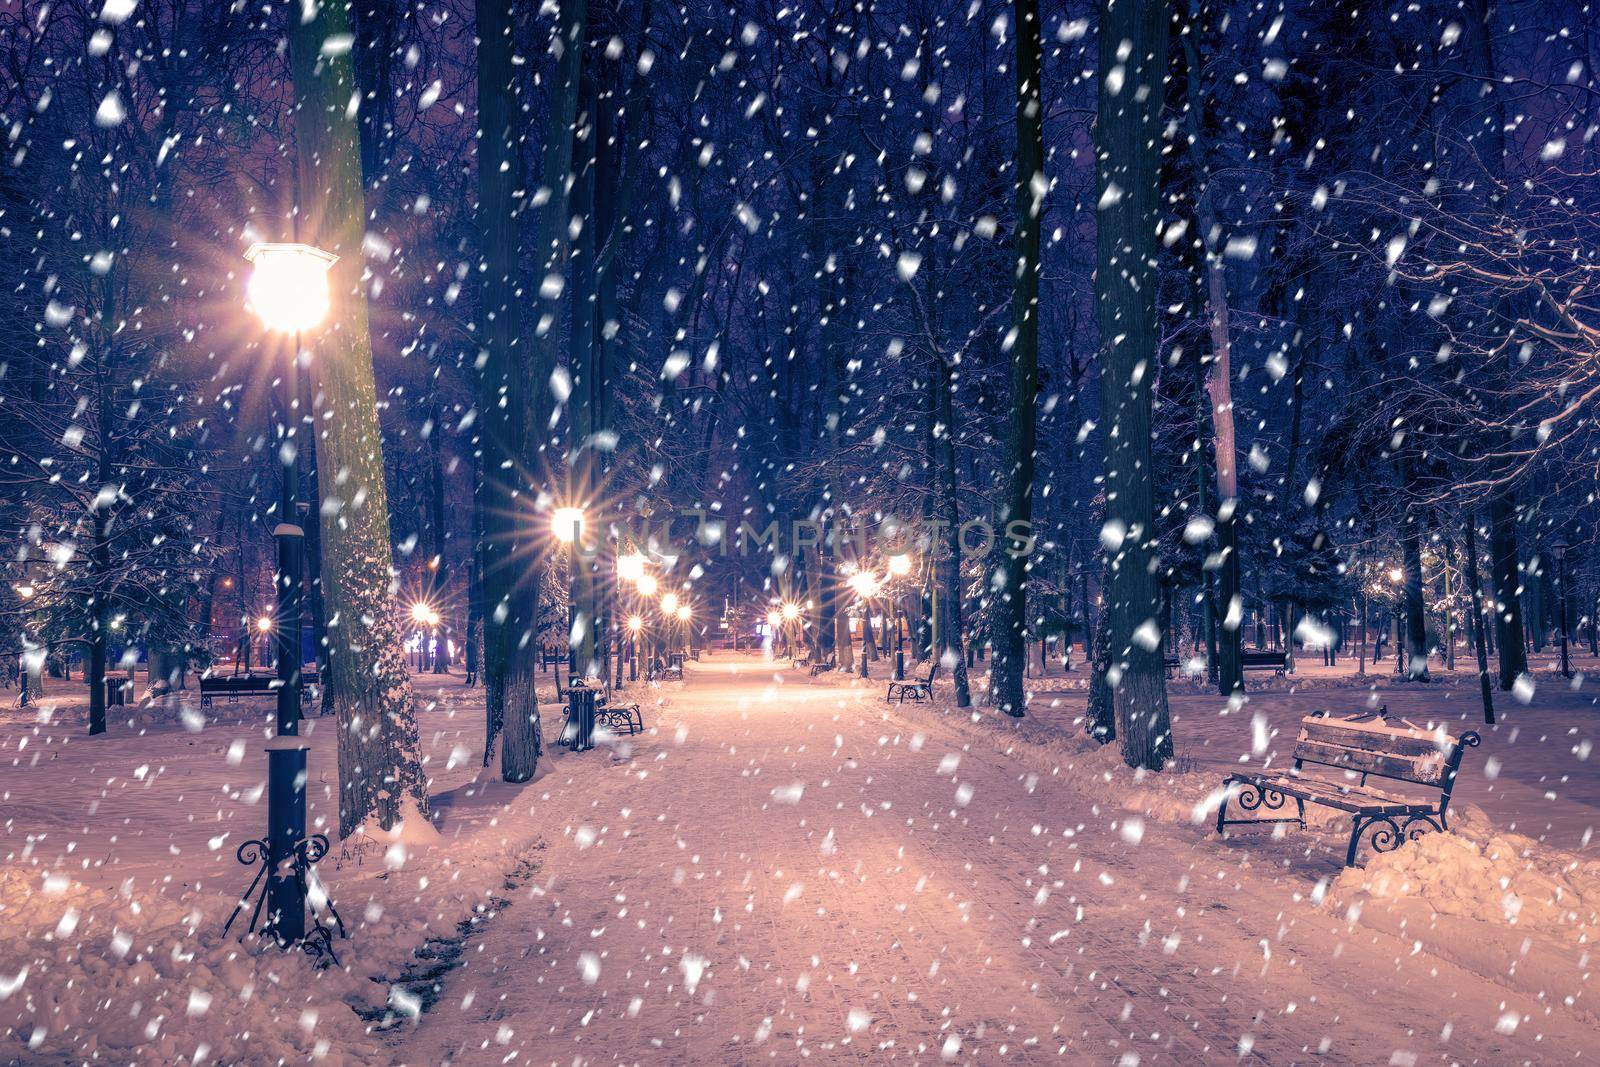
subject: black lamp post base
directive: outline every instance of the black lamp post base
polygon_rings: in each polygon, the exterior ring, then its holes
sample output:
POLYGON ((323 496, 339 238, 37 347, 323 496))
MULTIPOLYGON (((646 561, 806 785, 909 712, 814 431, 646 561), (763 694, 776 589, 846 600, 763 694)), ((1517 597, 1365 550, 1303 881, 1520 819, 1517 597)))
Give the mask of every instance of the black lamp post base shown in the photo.
POLYGON ((291 855, 279 869, 282 873, 274 872, 268 841, 254 838, 241 844, 235 855, 241 864, 258 867, 253 880, 236 905, 223 930, 225 936, 245 908, 254 902, 246 932, 274 940, 283 949, 299 948, 322 965, 324 961, 339 964, 333 948, 329 917, 342 939, 348 936, 341 917, 330 899, 326 901, 326 915, 315 904, 311 905, 314 920, 307 931, 304 910, 309 899, 307 875, 312 865, 321 860, 330 849, 326 835, 318 834, 294 842, 291 855))

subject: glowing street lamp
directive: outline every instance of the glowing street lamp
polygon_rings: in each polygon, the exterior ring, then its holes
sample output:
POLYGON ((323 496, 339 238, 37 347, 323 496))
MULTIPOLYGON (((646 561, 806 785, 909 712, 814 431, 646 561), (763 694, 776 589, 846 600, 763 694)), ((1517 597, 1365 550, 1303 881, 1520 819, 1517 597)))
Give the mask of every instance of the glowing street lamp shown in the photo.
POLYGON ((801 610, 799 605, 793 602, 787 602, 782 605, 780 610, 782 618, 786 622, 792 622, 798 619, 801 610))
POLYGON ((864 600, 874 596, 879 592, 880 582, 876 575, 868 571, 859 571, 849 577, 849 584, 855 593, 864 600))
POLYGON ((1388 570, 1388 577, 1391 582, 1398 583, 1402 581, 1404 576, 1403 569, 1396 567, 1388 570))
POLYGON ((669 592, 661 598, 661 609, 664 615, 671 616, 677 613, 679 606, 679 598, 675 593, 669 592))
POLYGON ((897 554, 889 558, 888 567, 890 574, 897 577, 903 577, 909 574, 912 568, 912 560, 908 554, 897 554))
POLYGON ((637 614, 629 616, 628 623, 628 628, 632 633, 637 634, 642 631, 643 625, 643 618, 637 614))
MULTIPOLYGON (((293 427, 307 409, 299 387, 303 362, 299 335, 318 327, 331 311, 330 270, 339 258, 332 253, 301 243, 257 243, 244 254, 252 269, 246 288, 247 304, 270 332, 294 335, 293 364, 279 378, 281 385, 280 461, 281 473, 278 520, 272 534, 277 543, 277 737, 267 743, 269 758, 265 903, 270 927, 282 943, 299 944, 305 937, 304 872, 290 862, 297 854, 304 857, 306 805, 307 746, 297 738, 301 695, 301 605, 304 531, 299 524, 297 451, 292 445, 293 427)), ((257 622, 263 632, 274 627, 270 619, 257 622)))
POLYGON ((645 568, 647 561, 643 555, 636 553, 619 557, 617 561, 617 570, 619 579, 636 583, 645 577, 645 568))
POLYGON ((247 250, 244 257, 254 266, 246 288, 248 305, 270 330, 282 333, 303 333, 319 325, 331 308, 328 273, 338 256, 306 244, 292 243, 256 243, 247 250))
POLYGON ((640 595, 647 598, 654 596, 660 586, 657 579, 650 575, 646 574, 640 577, 636 583, 636 587, 640 595))
POLYGON ((692 616, 692 610, 688 604, 681 604, 677 606, 675 613, 677 618, 681 622, 687 622, 692 616))
POLYGON ((581 536, 585 525, 585 514, 582 508, 571 506, 557 507, 552 513, 551 524, 552 532, 558 541, 564 544, 571 544, 581 536))

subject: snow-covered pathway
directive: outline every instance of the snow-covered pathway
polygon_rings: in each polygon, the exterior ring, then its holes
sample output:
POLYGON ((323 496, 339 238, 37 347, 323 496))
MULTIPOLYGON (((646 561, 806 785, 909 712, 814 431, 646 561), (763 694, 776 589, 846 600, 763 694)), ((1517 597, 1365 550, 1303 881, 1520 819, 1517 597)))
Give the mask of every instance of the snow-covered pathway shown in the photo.
POLYGON ((408 1063, 561 1063, 717 1063, 1046 1060, 1147 1063, 1183 1058, 1267 1062, 1560 1062, 1578 1058, 1593 1032, 1585 1023, 1428 955, 1427 949, 1355 926, 1304 900, 1323 868, 1273 869, 1274 854, 1220 842, 1196 827, 1128 824, 1117 809, 1097 807, 1088 783, 1037 773, 936 710, 887 708, 880 690, 782 674, 755 658, 720 656, 695 666, 648 735, 616 750, 565 759, 537 784, 549 843, 542 870, 474 944, 433 1010, 396 1036, 395 1057, 408 1063))

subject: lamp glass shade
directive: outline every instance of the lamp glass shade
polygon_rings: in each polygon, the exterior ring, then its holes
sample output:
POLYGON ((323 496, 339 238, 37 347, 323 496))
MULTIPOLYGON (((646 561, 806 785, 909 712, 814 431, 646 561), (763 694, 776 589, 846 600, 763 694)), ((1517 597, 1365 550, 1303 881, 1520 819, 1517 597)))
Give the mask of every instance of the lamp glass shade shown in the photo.
POLYGON ((248 250, 245 257, 253 268, 247 284, 247 305, 270 330, 283 333, 298 333, 312 330, 325 319, 331 306, 328 272, 339 257, 309 245, 293 243, 257 243, 248 250))

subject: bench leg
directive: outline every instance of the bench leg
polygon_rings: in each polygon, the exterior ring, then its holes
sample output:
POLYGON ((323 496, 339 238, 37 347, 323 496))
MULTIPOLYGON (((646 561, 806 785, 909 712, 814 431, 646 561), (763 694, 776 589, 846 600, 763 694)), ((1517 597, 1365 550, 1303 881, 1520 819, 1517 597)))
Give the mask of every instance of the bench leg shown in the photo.
POLYGON ((1362 829, 1361 818, 1358 814, 1352 818, 1352 830, 1345 862, 1346 867, 1354 866, 1356 854, 1358 849, 1361 830, 1362 829))
POLYGON ((1223 833, 1226 822, 1225 818, 1227 809, 1228 800, 1232 792, 1231 783, 1224 782, 1224 792, 1218 812, 1216 822, 1216 829, 1219 835, 1223 833))

